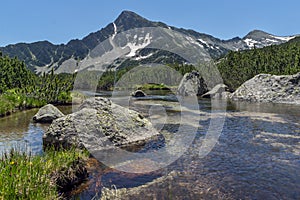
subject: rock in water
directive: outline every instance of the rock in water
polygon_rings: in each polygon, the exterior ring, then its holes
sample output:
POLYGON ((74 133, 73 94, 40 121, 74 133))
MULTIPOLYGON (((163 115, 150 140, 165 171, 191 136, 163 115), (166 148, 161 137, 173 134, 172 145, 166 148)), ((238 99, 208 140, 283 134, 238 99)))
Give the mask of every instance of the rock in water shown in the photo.
POLYGON ((225 98, 227 97, 227 93, 228 87, 224 84, 219 84, 217 85, 213 88, 213 89, 206 93, 201 96, 203 98, 225 98))
POLYGON ((132 95, 134 97, 143 97, 147 96, 146 93, 141 90, 137 90, 133 92, 132 95))
POLYGON ((33 121, 35 122, 46 123, 50 123, 54 120, 58 118, 63 117, 64 115, 60 110, 51 104, 48 104, 39 109, 39 111, 33 117, 33 121))
POLYGON ((187 73, 185 74, 180 83, 178 87, 178 92, 177 90, 178 95, 185 96, 191 96, 195 95, 200 96, 207 92, 208 91, 207 86, 204 81, 204 80, 197 71, 193 71, 189 73, 187 73))
POLYGON ((267 74, 260 74, 242 84, 231 96, 231 100, 242 100, 254 102, 264 102, 283 103, 300 104, 300 73, 293 75, 284 75, 280 76, 267 74))
POLYGON ((77 112, 65 116, 54 121, 45 133, 43 137, 44 146, 52 146, 68 148, 71 146, 76 146, 80 148, 86 148, 90 150, 99 150, 108 148, 109 149, 111 145, 123 147, 140 146, 148 142, 156 140, 161 137, 161 136, 147 119, 137 112, 118 105, 105 98, 98 97, 85 100, 77 112))

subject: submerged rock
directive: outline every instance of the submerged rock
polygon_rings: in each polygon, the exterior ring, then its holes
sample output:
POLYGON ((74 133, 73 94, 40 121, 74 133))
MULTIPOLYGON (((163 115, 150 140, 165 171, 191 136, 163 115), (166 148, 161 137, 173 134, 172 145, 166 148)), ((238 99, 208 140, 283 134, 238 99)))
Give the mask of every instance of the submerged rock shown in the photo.
POLYGON ((156 179, 146 184, 137 187, 129 188, 120 188, 122 189, 114 188, 102 188, 101 200, 138 200, 143 199, 147 200, 154 199, 227 199, 233 199, 222 192, 216 187, 207 183, 209 181, 201 180, 197 180, 197 178, 191 179, 183 179, 183 177, 188 177, 187 173, 183 172, 171 171, 170 173, 162 177, 156 179))
POLYGON ((294 75, 284 75, 280 76, 267 74, 261 74, 257 75, 253 78, 247 81, 243 84, 229 97, 233 100, 241 100, 255 102, 264 102, 283 103, 300 104, 300 73, 298 73, 294 75))
POLYGON ((203 98, 227 98, 227 97, 229 93, 226 91, 228 90, 228 86, 224 84, 219 84, 217 85, 213 88, 213 89, 206 93, 201 96, 203 98))
POLYGON ((33 117, 33 121, 35 122, 46 123, 50 123, 54 120, 58 118, 63 117, 64 115, 60 110, 51 104, 48 104, 39 109, 39 111, 33 117))
POLYGON ((134 97, 143 97, 147 96, 147 94, 141 90, 137 90, 133 92, 132 95, 134 97))
POLYGON ((111 145, 123 147, 131 147, 135 145, 142 145, 150 141, 156 140, 161 136, 147 119, 137 112, 124 107, 122 107, 105 98, 97 97, 85 100, 77 112, 65 116, 54 121, 53 122, 45 133, 43 137, 44 146, 51 146, 69 148, 69 147, 74 146, 81 148, 86 148, 90 150, 110 149, 111 145))
POLYGON ((207 86, 204 81, 204 80, 197 71, 193 71, 189 73, 186 73, 179 84, 177 93, 182 96, 193 96, 195 95, 200 96, 207 92, 208 91, 207 86))

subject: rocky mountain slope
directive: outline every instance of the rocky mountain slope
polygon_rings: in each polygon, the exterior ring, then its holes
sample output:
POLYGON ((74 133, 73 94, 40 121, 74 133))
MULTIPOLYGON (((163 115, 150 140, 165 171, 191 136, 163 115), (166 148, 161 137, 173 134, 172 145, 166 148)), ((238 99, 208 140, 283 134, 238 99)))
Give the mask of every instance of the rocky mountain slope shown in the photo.
POLYGON ((33 43, 20 43, 4 47, 0 47, 0 51, 5 55, 12 57, 16 56, 20 59, 24 61, 29 68, 37 73, 49 72, 53 69, 57 73, 72 73, 87 68, 94 69, 98 68, 92 65, 96 56, 100 59, 106 52, 117 48, 112 45, 111 41, 115 36, 125 32, 131 34, 128 40, 128 36, 126 41, 121 41, 120 37, 118 38, 120 46, 116 49, 125 55, 121 60, 116 57, 110 57, 108 64, 99 69, 104 70, 108 67, 116 67, 130 63, 141 63, 146 62, 166 63, 174 61, 186 61, 175 54, 161 49, 156 50, 147 47, 157 39, 148 33, 152 29, 144 29, 147 31, 142 31, 137 34, 129 31, 139 28, 148 27, 159 28, 159 34, 170 39, 174 36, 167 31, 168 30, 182 34, 185 38, 178 42, 182 43, 187 42, 195 48, 203 49, 211 58, 217 58, 224 55, 231 50, 241 50, 250 49, 255 47, 259 48, 275 44, 285 43, 296 36, 284 37, 280 37, 256 30, 249 33, 243 38, 238 37, 228 40, 222 40, 209 35, 191 30, 182 29, 169 26, 161 22, 152 22, 140 16, 133 12, 127 11, 123 11, 120 15, 114 22, 109 24, 104 28, 96 32, 92 33, 80 40, 78 39, 72 40, 65 44, 56 45, 46 41, 41 41, 33 43), (104 51, 99 49, 99 44, 104 45, 106 40, 111 42, 107 45, 104 51), (126 52, 122 51, 126 46, 126 52))

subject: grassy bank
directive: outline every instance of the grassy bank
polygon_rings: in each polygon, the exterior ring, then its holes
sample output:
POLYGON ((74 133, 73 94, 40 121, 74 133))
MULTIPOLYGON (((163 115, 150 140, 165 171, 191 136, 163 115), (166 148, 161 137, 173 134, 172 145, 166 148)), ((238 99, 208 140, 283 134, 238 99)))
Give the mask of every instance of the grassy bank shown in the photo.
POLYGON ((49 102, 45 99, 38 97, 27 95, 20 92, 16 89, 11 89, 13 90, 9 90, 2 94, 0 94, 0 117, 8 115, 17 111, 22 110, 41 107, 47 104, 48 103, 52 103, 56 105, 63 105, 72 103, 72 96, 71 92, 66 92, 61 94, 58 97, 57 101, 51 102, 52 101, 49 102))
POLYGON ((161 83, 163 84, 147 83, 149 84, 145 84, 143 85, 137 86, 137 89, 142 90, 170 90, 170 87, 165 85, 166 84, 161 83))
POLYGON ((42 100, 39 100, 33 97, 28 97, 24 95, 16 93, 17 92, 11 91, 9 91, 5 93, 0 95, 0 116, 3 116, 8 115, 18 110, 28 109, 31 108, 40 107, 46 104, 46 101, 42 100))
POLYGON ((46 151, 44 155, 37 156, 33 156, 14 150, 12 150, 8 153, 3 154, 0 163, 0 199, 60 199, 59 191, 62 189, 60 184, 56 184, 64 181, 64 180, 68 181, 76 176, 76 168, 79 161, 86 160, 88 157, 88 152, 83 152, 76 150, 65 150, 55 151, 52 149, 46 151))

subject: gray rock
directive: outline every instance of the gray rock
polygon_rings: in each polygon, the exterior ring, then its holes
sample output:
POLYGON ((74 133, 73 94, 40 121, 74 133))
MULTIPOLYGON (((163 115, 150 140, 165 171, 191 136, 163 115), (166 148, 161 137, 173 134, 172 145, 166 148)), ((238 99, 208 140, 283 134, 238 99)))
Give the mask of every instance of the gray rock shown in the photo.
POLYGON ((231 92, 226 91, 219 94, 215 94, 217 95, 213 98, 227 99, 229 99, 232 94, 231 92))
POLYGON ((50 123, 54 120, 58 118, 63 117, 64 115, 60 110, 51 104, 48 104, 39 109, 39 110, 33 117, 33 121, 35 122, 46 123, 50 123))
POLYGON ((204 81, 204 80, 197 71, 192 71, 192 72, 185 74, 180 83, 178 87, 178 89, 177 94, 183 96, 191 96, 195 95, 200 96, 207 92, 208 91, 207 86, 204 81))
POLYGON ((228 94, 226 91, 228 90, 228 86, 227 86, 224 84, 219 84, 217 85, 213 88, 213 89, 206 93, 201 96, 203 98, 226 98, 228 94))
POLYGON ((281 103, 300 104, 300 73, 293 75, 284 75, 280 76, 267 74, 260 74, 242 84, 230 97, 233 100, 241 100, 255 102, 266 102, 281 103))
POLYGON ((44 146, 51 146, 69 148, 69 147, 74 146, 81 148, 85 148, 96 151, 103 149, 108 149, 113 146, 128 147, 143 145, 149 141, 158 140, 161 136, 152 126, 150 122, 139 113, 111 102, 111 100, 105 98, 97 97, 85 100, 77 112, 65 116, 54 121, 53 122, 45 133, 43 137, 44 146))
POLYGON ((133 92, 132 95, 134 97, 144 97, 148 95, 144 92, 145 91, 140 90, 137 90, 133 92))

